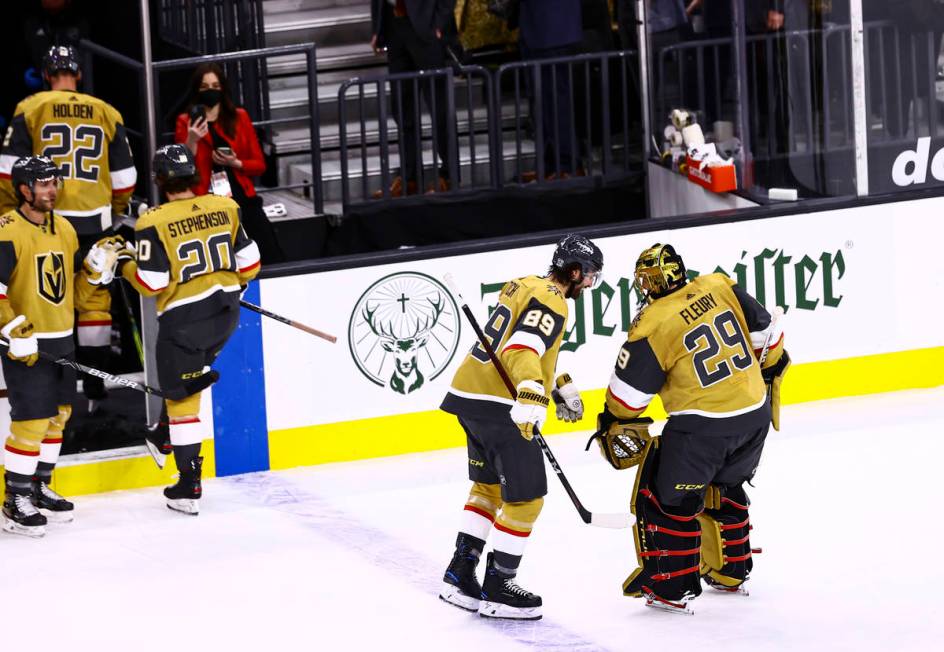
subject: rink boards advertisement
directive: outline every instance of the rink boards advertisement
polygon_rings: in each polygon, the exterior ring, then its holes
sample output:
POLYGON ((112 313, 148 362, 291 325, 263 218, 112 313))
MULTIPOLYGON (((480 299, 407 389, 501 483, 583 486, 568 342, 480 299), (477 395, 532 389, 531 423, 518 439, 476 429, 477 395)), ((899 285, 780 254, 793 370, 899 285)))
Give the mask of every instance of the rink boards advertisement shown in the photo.
MULTIPOLYGON (((245 298, 270 310, 338 336, 336 345, 243 309, 240 326, 215 365, 222 377, 212 391, 212 416, 206 449, 218 475, 393 455, 465 445, 456 418, 437 409, 456 370, 476 339, 444 277, 450 274, 482 327, 506 280, 547 271, 554 245, 546 245, 267 279, 252 283, 245 298)), ((658 241, 673 243, 691 272, 727 274, 769 308, 783 306, 786 344, 794 363, 782 389, 785 403, 944 385, 944 311, 939 300, 944 260, 935 250, 940 240, 940 200, 930 199, 594 239, 606 256, 602 285, 573 301, 556 370, 572 374, 586 405, 586 417, 579 424, 559 424, 550 411, 545 433, 593 429, 618 350, 640 305, 631 279, 638 252, 658 241)), ((64 461, 56 480, 66 493, 76 494, 165 482, 173 464, 157 475, 141 450, 131 456, 118 452, 64 461)), ((657 398, 648 411, 655 418, 665 418, 657 398)))
MULTIPOLYGON (((640 251, 656 242, 670 242, 678 249, 690 271, 727 273, 770 309, 779 304, 785 311, 786 343, 795 364, 784 386, 785 401, 793 402, 944 383, 939 366, 927 363, 928 355, 940 358, 944 335, 935 325, 944 316, 940 303, 932 299, 944 270, 940 256, 922 253, 921 240, 940 231, 937 199, 759 220, 596 239, 605 256, 604 283, 573 303, 557 369, 571 373, 587 404, 587 418, 568 430, 592 428, 621 343, 639 305, 632 283, 633 264, 640 251)), ((476 339, 443 279, 449 272, 483 327, 506 279, 546 271, 554 245, 533 247, 265 280, 261 281, 261 298, 267 307, 337 334, 340 342, 330 347, 272 321, 262 322, 267 412, 271 468, 276 468, 462 445, 464 440, 455 418, 437 409, 458 366, 476 339)), ((544 428, 550 434, 564 430, 552 417, 544 428)))

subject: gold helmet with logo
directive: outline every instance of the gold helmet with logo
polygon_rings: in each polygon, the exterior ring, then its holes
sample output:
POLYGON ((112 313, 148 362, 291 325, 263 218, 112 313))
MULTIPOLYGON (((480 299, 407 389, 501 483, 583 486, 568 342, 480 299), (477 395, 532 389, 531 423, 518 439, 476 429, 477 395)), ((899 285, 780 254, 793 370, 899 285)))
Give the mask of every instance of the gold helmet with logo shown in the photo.
POLYGON ((637 260, 635 267, 635 286, 643 295, 648 303, 652 301, 666 295, 687 283, 686 270, 683 262, 672 245, 656 243, 642 252, 637 260))

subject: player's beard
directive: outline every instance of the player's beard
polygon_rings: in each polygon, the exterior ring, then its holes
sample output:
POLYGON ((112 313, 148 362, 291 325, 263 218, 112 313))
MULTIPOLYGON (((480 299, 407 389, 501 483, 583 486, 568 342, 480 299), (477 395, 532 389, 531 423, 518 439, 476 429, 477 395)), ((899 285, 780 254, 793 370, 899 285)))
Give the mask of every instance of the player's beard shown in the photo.
POLYGON ((32 207, 35 211, 46 212, 52 211, 55 205, 57 197, 56 192, 51 195, 35 197, 32 207))

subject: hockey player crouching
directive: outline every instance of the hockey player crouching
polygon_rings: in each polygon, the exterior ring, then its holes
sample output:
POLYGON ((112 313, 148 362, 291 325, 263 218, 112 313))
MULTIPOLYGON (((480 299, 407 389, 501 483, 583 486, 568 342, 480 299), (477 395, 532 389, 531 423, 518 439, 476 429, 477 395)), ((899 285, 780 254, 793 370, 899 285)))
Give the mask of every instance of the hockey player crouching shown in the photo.
POLYGON ((688 280, 683 262, 671 245, 656 244, 642 252, 635 266, 635 286, 647 302, 633 322, 618 355, 598 424, 605 434, 599 439, 604 455, 617 469, 640 465, 633 490, 634 536, 639 567, 623 583, 624 596, 645 597, 648 606, 690 613, 687 603, 701 594, 701 581, 718 590, 741 593, 752 568, 748 511, 749 502, 743 486, 755 473, 771 421, 779 429, 779 387, 790 361, 783 347, 782 327, 763 306, 723 274, 715 273, 688 280), (649 419, 637 418, 658 393, 669 416, 661 437, 648 438, 649 419))
MULTIPOLYGON (((119 261, 121 275, 145 296, 156 296, 159 329, 156 345, 157 371, 167 410, 171 443, 180 481, 164 490, 168 508, 195 515, 199 512, 198 501, 202 494, 202 472, 200 410, 200 392, 214 382, 218 375, 209 369, 238 324, 240 291, 260 270, 260 256, 257 246, 246 234, 240 223, 239 207, 231 198, 212 195, 196 196, 191 189, 199 180, 191 151, 186 147, 180 144, 164 146, 155 153, 152 167, 157 185, 168 201, 143 215, 135 226, 136 256, 119 261)), ((163 466, 163 455, 148 443, 152 454, 163 466)))
POLYGON ((543 455, 532 434, 545 420, 549 397, 553 395, 560 420, 577 421, 583 417, 583 403, 568 374, 561 374, 554 383, 557 360, 568 315, 567 299, 577 299, 583 290, 599 283, 603 266, 603 252, 587 238, 572 234, 559 241, 547 276, 528 276, 511 280, 503 286, 498 303, 484 328, 498 357, 517 389, 517 400, 512 400, 495 366, 479 343, 471 350, 457 371, 440 409, 456 415, 467 436, 471 488, 452 559, 444 575, 440 599, 488 618, 541 619, 542 598, 520 587, 514 580, 529 536, 541 510, 547 487, 543 455), (475 569, 494 525, 493 552, 489 552, 484 581, 480 586, 475 569))
POLYGON ((11 184, 21 205, 0 217, 0 331, 8 354, 0 356, 10 404, 11 427, 4 449, 5 495, 3 506, 3 531, 31 536, 43 536, 47 520, 66 522, 73 520, 73 504, 48 487, 62 444, 63 431, 71 413, 76 386, 75 371, 38 356, 40 352, 59 358, 73 359, 74 310, 84 311, 108 292, 101 287, 112 280, 117 256, 108 237, 92 246, 83 266, 76 231, 66 219, 53 211, 62 181, 60 170, 47 157, 31 156, 17 159, 11 168, 11 184))

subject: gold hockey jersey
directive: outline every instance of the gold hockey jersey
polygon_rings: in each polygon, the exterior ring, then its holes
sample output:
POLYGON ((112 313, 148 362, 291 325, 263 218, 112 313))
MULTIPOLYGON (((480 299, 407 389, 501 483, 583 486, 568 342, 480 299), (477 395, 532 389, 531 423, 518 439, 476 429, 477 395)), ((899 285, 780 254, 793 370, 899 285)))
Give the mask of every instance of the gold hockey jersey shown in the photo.
POLYGON ((67 91, 43 91, 26 98, 17 105, 0 154, 0 211, 12 210, 18 206, 10 179, 12 166, 21 156, 44 155, 50 157, 62 171, 63 187, 56 204, 56 212, 68 219, 79 234, 98 234, 112 226, 112 212, 124 213, 136 183, 137 175, 120 113, 104 101, 83 93, 67 91))
POLYGON ((239 293, 242 287, 258 274, 260 267, 260 255, 256 243, 249 239, 241 225, 239 207, 231 198, 209 195, 171 201, 149 211, 140 217, 135 228, 137 259, 124 265, 121 274, 141 293, 148 296, 157 295, 157 314, 162 321, 172 313, 176 319, 187 320, 215 312, 214 304, 220 300, 220 293, 239 293))
POLYGON ((74 311, 85 306, 96 293, 108 291, 88 283, 77 254, 79 249, 78 239, 75 231, 68 221, 55 213, 50 213, 42 225, 34 224, 18 211, 10 211, 0 217, 0 325, 4 325, 17 315, 24 315, 34 326, 41 350, 56 355, 66 355, 73 350, 74 311))
MULTIPOLYGON (((515 386, 523 380, 534 380, 544 385, 548 397, 553 387, 557 359, 568 314, 567 302, 561 292, 549 279, 537 276, 528 276, 510 281, 503 286, 498 304, 492 312, 483 330, 515 386)), ((481 344, 476 343, 458 369, 440 409, 453 414, 502 420, 507 418, 513 399, 481 344)))
POLYGON ((758 356, 769 338, 772 345, 765 366, 773 365, 782 353, 782 333, 777 325, 771 326, 771 316, 757 301, 724 275, 717 273, 699 277, 672 293, 656 300, 642 310, 631 325, 626 342, 621 347, 606 395, 607 407, 619 418, 630 418, 642 413, 655 394, 660 395, 672 426, 679 430, 709 434, 737 434, 770 421, 770 411, 758 356))

